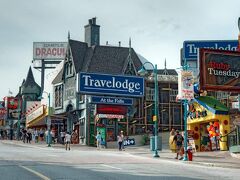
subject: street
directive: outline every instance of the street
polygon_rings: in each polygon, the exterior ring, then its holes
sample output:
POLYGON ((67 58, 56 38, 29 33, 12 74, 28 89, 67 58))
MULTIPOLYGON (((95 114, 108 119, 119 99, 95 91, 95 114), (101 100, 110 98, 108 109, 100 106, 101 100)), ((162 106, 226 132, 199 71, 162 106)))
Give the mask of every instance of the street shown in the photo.
POLYGON ((0 179, 8 180, 23 179, 45 179, 43 180, 52 179, 94 179, 103 180, 107 179, 112 180, 125 179, 123 180, 134 179, 142 180, 149 179, 182 179, 186 180, 191 179, 239 179, 240 173, 238 169, 223 168, 217 167, 207 167, 194 164, 189 164, 182 161, 171 161, 160 159, 155 159, 147 157, 142 157, 141 154, 137 155, 133 155, 130 153, 124 151, 120 152, 116 150, 112 151, 106 150, 98 150, 86 147, 82 147, 82 150, 76 149, 67 152, 64 148, 55 148, 43 146, 42 147, 31 145, 25 145, 21 146, 13 144, 0 143, 0 179))

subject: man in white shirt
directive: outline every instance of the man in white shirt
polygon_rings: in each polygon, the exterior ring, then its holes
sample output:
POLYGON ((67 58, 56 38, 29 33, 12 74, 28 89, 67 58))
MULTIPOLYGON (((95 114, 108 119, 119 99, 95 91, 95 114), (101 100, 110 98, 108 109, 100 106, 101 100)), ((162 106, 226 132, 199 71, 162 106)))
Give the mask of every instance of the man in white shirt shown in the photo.
POLYGON ((69 132, 68 131, 65 135, 65 136, 66 150, 70 150, 71 136, 69 132))

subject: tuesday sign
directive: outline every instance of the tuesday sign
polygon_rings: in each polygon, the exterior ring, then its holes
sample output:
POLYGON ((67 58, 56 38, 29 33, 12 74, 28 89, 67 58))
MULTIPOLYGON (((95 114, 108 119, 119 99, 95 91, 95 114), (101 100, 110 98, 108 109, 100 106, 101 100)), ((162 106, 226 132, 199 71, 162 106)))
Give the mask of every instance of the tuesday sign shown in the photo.
POLYGON ((219 90, 226 91, 231 91, 240 92, 240 53, 235 51, 212 50, 209 49, 200 49, 200 88, 203 90, 211 90, 215 91, 219 90))
POLYGON ((80 73, 79 76, 79 92, 87 94, 99 94, 110 95, 129 96, 142 97, 144 94, 144 78, 140 77, 132 76, 124 76, 110 75, 104 74, 84 73, 80 73))

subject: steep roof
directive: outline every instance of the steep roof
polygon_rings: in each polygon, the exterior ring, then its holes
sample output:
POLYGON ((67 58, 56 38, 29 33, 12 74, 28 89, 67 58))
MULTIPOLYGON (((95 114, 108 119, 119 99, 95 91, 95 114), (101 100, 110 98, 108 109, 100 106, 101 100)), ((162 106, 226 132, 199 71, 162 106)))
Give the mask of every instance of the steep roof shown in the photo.
POLYGON ((53 80, 52 83, 53 84, 57 84, 62 82, 63 70, 63 68, 62 68, 53 80))
MULTIPOLYGON (((93 50, 90 50, 87 57, 86 58, 86 62, 88 62, 88 66, 83 69, 84 70, 88 72, 102 73, 117 74, 123 74, 125 69, 123 69, 125 66, 127 60, 128 62, 129 48, 123 47, 103 46, 95 46, 93 50)), ((139 69, 140 68, 142 64, 140 60, 134 51, 135 50, 130 51, 132 52, 131 57, 133 62, 137 69, 139 69)))
POLYGON ((36 86, 40 88, 40 87, 35 81, 32 71, 31 67, 29 67, 29 69, 26 80, 24 82, 23 80, 22 87, 23 87, 32 86, 30 87, 36 86))
POLYGON ((85 55, 88 48, 88 47, 87 43, 82 42, 74 40, 69 39, 69 44, 71 51, 73 59, 76 72, 79 72, 82 68, 84 60, 85 55))

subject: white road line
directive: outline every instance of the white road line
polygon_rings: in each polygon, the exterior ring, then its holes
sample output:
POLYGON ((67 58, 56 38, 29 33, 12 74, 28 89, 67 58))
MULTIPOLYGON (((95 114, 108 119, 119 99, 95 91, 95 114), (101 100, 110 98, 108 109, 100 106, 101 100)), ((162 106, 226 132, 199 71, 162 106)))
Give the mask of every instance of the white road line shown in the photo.
POLYGON ((122 168, 119 168, 112 166, 104 164, 99 165, 102 166, 109 168, 120 170, 122 170, 122 168))
POLYGON ((44 175, 34 170, 24 166, 20 165, 18 166, 30 172, 43 179, 44 180, 51 180, 51 179, 44 175))

